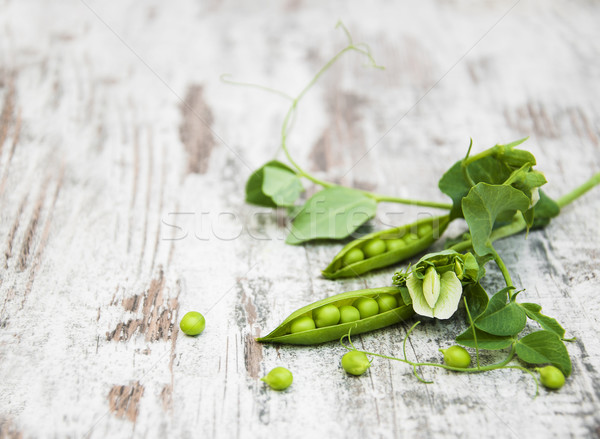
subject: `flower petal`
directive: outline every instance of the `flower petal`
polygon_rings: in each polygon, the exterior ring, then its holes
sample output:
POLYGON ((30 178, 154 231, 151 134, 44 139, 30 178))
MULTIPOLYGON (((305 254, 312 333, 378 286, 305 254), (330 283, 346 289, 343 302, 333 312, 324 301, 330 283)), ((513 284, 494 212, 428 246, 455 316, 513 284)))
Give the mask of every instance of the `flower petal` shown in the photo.
POLYGON ((437 272, 435 268, 430 266, 427 270, 423 280, 422 288, 424 297, 430 307, 434 308, 440 294, 440 276, 437 272))
POLYGON ((448 319, 456 312, 462 295, 462 284, 453 271, 447 271, 441 277, 441 292, 437 303, 433 310, 434 317, 441 319, 448 319))
POLYGON ((411 273, 406 280, 406 285, 412 300, 412 305, 415 312, 417 314, 429 317, 433 317, 433 310, 428 304, 423 294, 423 282, 411 273))

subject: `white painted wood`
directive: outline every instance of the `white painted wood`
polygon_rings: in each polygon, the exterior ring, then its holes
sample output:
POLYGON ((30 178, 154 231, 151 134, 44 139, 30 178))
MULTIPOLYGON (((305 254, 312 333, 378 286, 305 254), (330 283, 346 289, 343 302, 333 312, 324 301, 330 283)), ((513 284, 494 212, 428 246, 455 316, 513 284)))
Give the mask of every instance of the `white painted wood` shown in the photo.
MULTIPOLYGON (((289 145, 298 161, 328 179, 397 196, 444 200, 436 186, 440 174, 465 151, 470 136, 478 149, 530 135, 528 144, 548 178, 547 192, 556 197, 591 176, 600 166, 599 82, 600 70, 599 6, 591 2, 371 2, 198 2, 0 1, 0 246, 0 437, 416 437, 597 437, 600 419, 598 314, 599 196, 593 191, 566 209, 547 229, 498 243, 524 294, 562 322, 577 341, 568 345, 575 371, 563 390, 533 398, 532 380, 513 370, 464 377, 432 369, 421 373, 436 384, 421 385, 404 365, 377 359, 366 377, 347 377, 338 364, 344 349, 335 343, 314 347, 277 347, 256 345, 252 337, 265 333, 296 308, 335 293, 367 286, 389 285, 392 268, 359 279, 331 282, 318 275, 341 246, 336 244, 285 245, 284 215, 244 205, 243 187, 251 170, 274 156, 287 103, 283 98, 219 82, 221 73, 295 94, 346 41, 334 25, 341 17, 357 41, 368 42, 385 71, 363 68, 363 59, 351 53, 331 70, 301 104, 289 145), (282 394, 267 390, 258 378, 279 364, 294 371, 294 385, 282 394), (207 329, 199 338, 184 337, 175 326, 188 309, 205 313, 207 329)), ((438 347, 446 346, 465 325, 457 318, 449 324, 426 323, 411 337, 410 354, 421 360, 439 361, 438 347)), ((362 336, 357 341, 366 349, 399 356, 408 324, 362 336)), ((419 209, 380 205, 379 222, 403 223, 417 217, 419 209)), ((491 272, 488 285, 491 290, 502 285, 499 274, 491 272)), ((460 233, 465 225, 455 224, 449 232, 460 233)))

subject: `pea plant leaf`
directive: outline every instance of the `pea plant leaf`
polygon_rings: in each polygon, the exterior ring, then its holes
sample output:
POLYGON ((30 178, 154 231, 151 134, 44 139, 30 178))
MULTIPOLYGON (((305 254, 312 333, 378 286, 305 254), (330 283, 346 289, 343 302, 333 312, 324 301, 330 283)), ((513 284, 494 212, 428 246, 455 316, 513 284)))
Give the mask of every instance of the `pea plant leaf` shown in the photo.
MULTIPOLYGON (((463 217, 463 213, 461 201, 469 192, 471 188, 470 184, 465 179, 462 169, 462 160, 458 161, 443 175, 438 184, 440 190, 451 198, 453 202, 453 207, 450 214, 452 218, 458 218, 463 217)), ((492 156, 488 156, 472 163, 467 166, 467 170, 472 179, 476 182, 485 182, 491 184, 501 184, 511 175, 512 169, 501 161, 492 156)))
POLYGON ((556 217, 560 212, 560 208, 556 202, 549 197, 540 189, 539 194, 540 198, 533 208, 534 212, 534 218, 532 226, 534 228, 538 228, 546 226, 552 218, 556 217))
MULTIPOLYGON (((502 184, 511 177, 514 172, 520 169, 529 170, 536 162, 535 157, 527 151, 514 148, 528 139, 524 138, 504 145, 498 144, 484 152, 481 158, 467 165, 466 171, 475 183, 502 184)), ((453 200, 453 207, 451 211, 451 218, 463 217, 461 201, 469 192, 471 185, 465 177, 462 167, 463 160, 459 160, 443 175, 438 184, 440 190, 453 200)), ((534 184, 527 175, 520 176, 517 180, 528 180, 529 184, 534 184)), ((537 179, 537 175, 533 178, 537 179)))
POLYGON ((531 319, 539 323, 541 327, 545 330, 555 333, 559 338, 563 339, 565 335, 565 329, 559 324, 557 320, 548 316, 541 314, 541 306, 531 303, 521 303, 520 306, 524 309, 527 316, 531 319))
MULTIPOLYGON (((479 349, 496 350, 504 349, 510 346, 513 342, 513 338, 506 336, 499 336, 487 333, 476 328, 475 329, 477 340, 477 346, 479 349)), ((472 327, 469 328, 455 338, 457 343, 467 347, 476 348, 472 327)))
POLYGON ((275 160, 267 163, 252 173, 247 182, 246 187, 246 202, 265 207, 292 206, 303 190, 300 179, 293 169, 281 162, 275 160))
POLYGON ((533 364, 545 364, 550 363, 562 371, 565 376, 569 376, 571 372, 572 368, 571 362, 565 345, 555 333, 547 330, 541 330, 527 335, 516 342, 516 353, 523 361, 533 364))
POLYGON ((494 253, 489 244, 489 237, 492 231, 497 217, 501 215, 505 217, 513 215, 517 211, 525 212, 529 208, 530 200, 519 190, 507 185, 492 185, 485 183, 479 183, 470 190, 468 195, 462 201, 462 207, 465 219, 469 227, 472 239, 473 247, 477 255, 482 256, 494 253))
POLYGON ((348 237, 361 225, 375 216, 377 203, 362 192, 357 190, 339 186, 334 186, 320 191, 313 195, 305 204, 292 223, 291 231, 286 239, 287 244, 297 244, 316 239, 342 239, 348 237))
POLYGON ((464 293, 471 318, 475 320, 480 315, 484 312, 488 304, 489 300, 488 294, 480 284, 479 282, 467 285, 464 289, 464 293))
POLYGON ((278 167, 272 166, 266 166, 264 169, 264 179, 262 187, 264 194, 269 197, 277 206, 293 206, 295 202, 303 190, 303 187, 297 175, 278 167))
POLYGON ((477 328, 493 335, 502 336, 512 336, 517 334, 524 329, 526 322, 526 312, 515 302, 511 301, 507 304, 508 294, 508 289, 505 288, 494 295, 490 300, 485 310, 474 322, 477 328))

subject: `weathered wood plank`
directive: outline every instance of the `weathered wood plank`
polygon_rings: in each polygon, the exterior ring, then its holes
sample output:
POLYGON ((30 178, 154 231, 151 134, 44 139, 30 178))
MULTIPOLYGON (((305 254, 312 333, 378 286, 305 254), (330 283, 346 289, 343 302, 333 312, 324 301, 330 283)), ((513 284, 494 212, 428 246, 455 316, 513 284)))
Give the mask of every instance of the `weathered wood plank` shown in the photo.
MULTIPOLYGON (((563 390, 532 399, 532 379, 514 370, 465 377, 430 368, 418 371, 435 385, 420 384, 403 364, 377 359, 365 377, 347 377, 338 363, 345 349, 334 342, 315 347, 267 347, 253 341, 298 307, 342 291, 389 284, 394 269, 385 269, 358 280, 328 281, 318 275, 341 246, 323 243, 294 247, 283 244, 289 223, 284 214, 245 205, 243 191, 249 172, 275 155, 286 99, 218 81, 223 72, 295 94, 344 42, 344 36, 331 28, 341 16, 357 41, 368 41, 385 71, 364 68, 364 60, 352 53, 327 73, 301 104, 289 142, 295 158, 324 179, 392 195, 444 201, 437 187, 438 175, 463 154, 471 136, 477 149, 529 135, 529 143, 549 181, 547 193, 557 197, 600 169, 598 88, 600 7, 594 3, 507 2, 335 3, 329 8, 307 0, 271 6, 233 2, 86 2, 1 2, 0 10, 0 437, 305 437, 592 437, 600 435, 600 361, 598 281, 600 196, 594 191, 567 208, 547 229, 499 242, 499 248, 525 295, 536 300, 578 340, 568 345, 575 371, 563 390), (287 392, 270 392, 258 378, 279 364, 294 371, 294 384, 287 392), (207 329, 199 338, 182 336, 176 324, 188 309, 205 313, 207 329)), ((440 361, 438 350, 465 327, 460 317, 449 324, 423 322, 409 342, 409 355, 421 360, 440 361)), ((355 338, 364 349, 398 356, 409 323, 355 338)), ((382 205, 374 228, 403 223, 428 213, 414 207, 382 205)), ((486 283, 491 291, 502 285, 501 276, 492 269, 486 283)), ((448 235, 463 233, 465 224, 453 224, 448 235)))

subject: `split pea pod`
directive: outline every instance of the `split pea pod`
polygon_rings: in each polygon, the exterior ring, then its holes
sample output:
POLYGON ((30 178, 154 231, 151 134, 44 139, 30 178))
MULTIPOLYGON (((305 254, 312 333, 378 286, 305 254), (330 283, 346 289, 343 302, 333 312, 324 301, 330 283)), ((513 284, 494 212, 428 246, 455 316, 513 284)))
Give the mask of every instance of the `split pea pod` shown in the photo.
POLYGON ((337 254, 329 265, 322 272, 323 276, 330 279, 357 277, 366 272, 398 263, 425 250, 442 235, 450 221, 449 214, 437 217, 422 219, 413 223, 390 229, 375 232, 364 236, 349 243, 337 254))
POLYGON ((412 306, 407 304, 403 301, 400 287, 383 287, 345 292, 313 303, 297 310, 289 316, 274 330, 266 336, 258 338, 257 341, 267 343, 311 345, 339 339, 351 330, 352 334, 358 334, 378 329, 398 323, 411 317, 414 313, 412 306), (313 320, 317 317, 322 318, 323 310, 330 311, 333 306, 348 311, 350 307, 355 307, 358 311, 359 319, 343 323, 341 316, 335 324, 335 319, 327 321, 325 326, 317 327, 313 320), (365 303, 376 306, 378 310, 374 315, 370 312, 365 313, 358 308, 364 308, 365 303))

